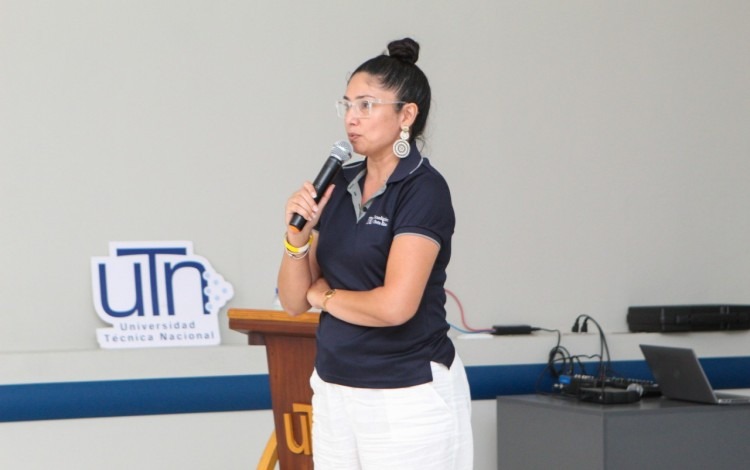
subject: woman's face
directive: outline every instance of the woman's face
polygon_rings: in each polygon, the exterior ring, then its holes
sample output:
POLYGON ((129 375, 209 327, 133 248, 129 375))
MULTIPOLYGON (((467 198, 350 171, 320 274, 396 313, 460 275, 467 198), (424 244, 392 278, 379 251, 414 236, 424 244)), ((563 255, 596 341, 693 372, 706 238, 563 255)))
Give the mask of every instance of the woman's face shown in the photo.
MULTIPOLYGON (((393 104, 373 104, 369 116, 363 116, 355 109, 349 110, 344 118, 347 135, 356 153, 375 159, 383 158, 393 155, 392 145, 399 137, 404 116, 397 111, 398 107, 393 104)), ((352 76, 348 84, 344 98, 352 102, 363 99, 386 102, 398 101, 395 93, 382 88, 378 80, 370 74, 361 72, 352 76)))

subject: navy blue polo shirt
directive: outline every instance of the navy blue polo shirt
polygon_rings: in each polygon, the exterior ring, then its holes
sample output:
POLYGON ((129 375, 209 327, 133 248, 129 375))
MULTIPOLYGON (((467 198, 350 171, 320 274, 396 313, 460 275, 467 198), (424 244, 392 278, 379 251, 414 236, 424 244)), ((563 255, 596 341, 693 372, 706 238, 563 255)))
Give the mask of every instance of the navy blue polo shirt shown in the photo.
POLYGON ((448 186, 445 180, 413 146, 410 154, 399 162, 383 189, 362 208, 361 193, 366 167, 365 160, 346 164, 334 181, 336 187, 318 223, 317 257, 323 276, 333 288, 356 291, 367 291, 383 285, 389 252, 394 237, 403 234, 415 234, 427 237, 439 244, 440 249, 416 315, 404 324, 392 327, 363 327, 344 322, 325 312, 321 313, 317 337, 316 370, 321 378, 330 383, 363 388, 398 388, 432 382, 430 360, 451 367, 455 352, 453 344, 447 334, 449 326, 446 320, 444 287, 447 267, 451 254, 451 240, 455 224, 455 218, 448 186))

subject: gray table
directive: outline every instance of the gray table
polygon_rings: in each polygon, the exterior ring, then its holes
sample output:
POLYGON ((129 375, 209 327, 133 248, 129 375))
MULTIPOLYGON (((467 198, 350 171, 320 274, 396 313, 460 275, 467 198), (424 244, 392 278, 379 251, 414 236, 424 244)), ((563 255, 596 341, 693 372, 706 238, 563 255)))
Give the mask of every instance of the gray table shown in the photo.
POLYGON ((535 395, 497 397, 498 469, 539 469, 550 468, 587 470, 639 469, 750 469, 750 406, 726 406, 695 404, 658 398, 649 398, 633 404, 619 405, 598 405, 555 396, 535 395))

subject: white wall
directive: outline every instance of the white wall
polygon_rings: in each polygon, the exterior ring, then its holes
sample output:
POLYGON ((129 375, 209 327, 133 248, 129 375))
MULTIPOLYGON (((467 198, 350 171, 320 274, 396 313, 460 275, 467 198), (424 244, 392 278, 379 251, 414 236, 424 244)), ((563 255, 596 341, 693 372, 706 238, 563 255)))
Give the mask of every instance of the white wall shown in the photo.
POLYGON ((253 446, 249 446, 248 442, 266 442, 273 427, 273 417, 270 411, 250 411, 234 413, 212 413, 125 417, 113 419, 88 419, 48 421, 41 425, 37 422, 0 424, 0 467, 11 469, 39 470, 50 468, 85 470, 109 469, 120 470, 137 468, 145 470, 168 469, 200 470, 210 468, 233 469, 253 469, 262 453, 253 446))
MULTIPOLYGON (((109 241, 189 240, 236 289, 232 307, 269 307, 282 246, 284 200, 302 180, 314 177, 332 143, 344 135, 331 103, 343 93, 348 71, 384 49, 389 40, 410 35, 424 46, 419 63, 432 82, 434 99, 425 152, 451 184, 458 221, 448 287, 460 297, 472 327, 519 322, 568 330, 577 314, 592 314, 609 333, 626 332, 625 316, 628 305, 663 303, 749 303, 750 185, 750 87, 750 4, 744 1, 522 2, 499 1, 243 2, 224 0, 38 1, 0 0, 0 249, 3 308, 0 349, 6 365, 0 383, 62 381, 88 377, 148 377, 165 352, 135 352, 103 356, 96 351, 95 328, 104 327, 92 308, 89 259, 106 254, 109 241), (53 359, 73 352, 82 353, 79 366, 53 359)), ((244 336, 228 330, 222 313, 223 347, 197 350, 209 357, 228 355, 230 366, 215 364, 217 374, 238 370, 244 336)), ((549 349, 527 346, 482 362, 534 362, 549 349)), ((168 352, 172 376, 192 375, 196 352, 168 352)), ((708 353, 721 338, 697 335, 693 342, 708 353)), ((449 302, 449 321, 461 325, 457 307, 449 302)), ((264 359, 253 356, 250 370, 265 368, 264 359)), ((738 340, 728 354, 748 354, 738 340)), ((235 433, 245 425, 226 423, 235 433)))
MULTIPOLYGON (((474 325, 523 320, 551 327, 566 326, 581 312, 593 315, 610 330, 623 331, 628 304, 688 302, 746 302, 750 260, 747 176, 750 172, 748 29, 750 13, 746 2, 535 2, 311 2, 149 1, 103 2, 78 0, 25 2, 3 0, 0 18, 0 155, 1 258, 6 327, 0 331, 0 349, 13 351, 96 348, 93 330, 102 325, 92 310, 89 258, 106 254, 109 240, 188 240, 237 288, 233 306, 260 307, 270 303, 280 251, 284 200, 300 181, 315 176, 332 143, 344 135, 331 103, 343 93, 347 73, 365 59, 382 51, 388 40, 410 34, 423 44, 420 64, 433 82, 434 105, 426 152, 452 185, 458 221, 448 286, 460 296, 474 325)), ((225 342, 243 340, 225 333, 225 342)))

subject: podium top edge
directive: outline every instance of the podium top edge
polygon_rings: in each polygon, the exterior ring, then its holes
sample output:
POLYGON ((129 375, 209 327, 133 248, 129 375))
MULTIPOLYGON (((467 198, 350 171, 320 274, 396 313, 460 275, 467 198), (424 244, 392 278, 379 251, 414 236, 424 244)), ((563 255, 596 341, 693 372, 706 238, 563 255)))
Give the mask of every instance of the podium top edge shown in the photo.
POLYGON ((294 316, 290 315, 284 311, 256 309, 232 308, 228 310, 228 318, 231 320, 247 320, 268 321, 298 323, 305 323, 318 324, 320 314, 316 312, 309 312, 294 316))

